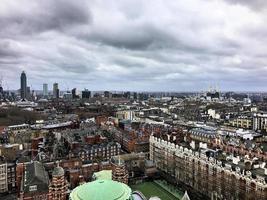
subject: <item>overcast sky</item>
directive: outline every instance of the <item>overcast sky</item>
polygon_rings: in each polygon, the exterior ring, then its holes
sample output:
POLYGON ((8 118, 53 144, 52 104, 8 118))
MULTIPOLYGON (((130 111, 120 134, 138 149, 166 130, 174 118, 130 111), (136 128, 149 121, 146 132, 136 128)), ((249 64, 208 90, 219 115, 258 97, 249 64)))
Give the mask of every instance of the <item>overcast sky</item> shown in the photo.
POLYGON ((29 85, 34 89, 41 89, 43 83, 48 83, 51 89, 53 82, 58 82, 60 89, 64 89, 76 87, 81 89, 86 88, 93 90, 168 91, 198 91, 207 89, 210 84, 219 85, 222 90, 253 91, 267 91, 267 0, 186 0, 182 1, 174 0, 0 0, 0 77, 3 77, 3 86, 10 89, 19 89, 19 78, 22 70, 26 71, 29 85))

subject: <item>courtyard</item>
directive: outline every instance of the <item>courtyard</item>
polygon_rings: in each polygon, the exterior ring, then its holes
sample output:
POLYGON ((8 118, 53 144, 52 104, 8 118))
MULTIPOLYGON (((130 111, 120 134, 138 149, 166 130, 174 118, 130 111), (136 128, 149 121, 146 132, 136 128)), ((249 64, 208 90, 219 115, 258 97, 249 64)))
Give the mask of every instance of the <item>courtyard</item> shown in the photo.
POLYGON ((130 185, 133 191, 139 191, 143 193, 148 200, 151 196, 152 197, 156 196, 163 200, 178 200, 182 198, 183 194, 182 192, 176 189, 172 188, 172 186, 169 186, 165 185, 165 183, 161 181, 154 182, 150 181, 152 182, 145 182, 134 185, 130 185))

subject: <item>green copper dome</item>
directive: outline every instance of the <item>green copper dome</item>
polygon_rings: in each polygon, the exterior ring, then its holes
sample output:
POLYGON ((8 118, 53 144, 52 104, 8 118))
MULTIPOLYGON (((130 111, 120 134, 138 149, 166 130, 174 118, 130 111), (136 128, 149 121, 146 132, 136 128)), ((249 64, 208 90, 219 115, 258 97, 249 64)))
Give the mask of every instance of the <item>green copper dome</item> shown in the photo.
POLYGON ((132 200, 132 192, 130 188, 125 184, 118 182, 110 180, 97 180, 92 182, 91 182, 81 185, 74 189, 70 195, 70 199, 73 200, 132 200))

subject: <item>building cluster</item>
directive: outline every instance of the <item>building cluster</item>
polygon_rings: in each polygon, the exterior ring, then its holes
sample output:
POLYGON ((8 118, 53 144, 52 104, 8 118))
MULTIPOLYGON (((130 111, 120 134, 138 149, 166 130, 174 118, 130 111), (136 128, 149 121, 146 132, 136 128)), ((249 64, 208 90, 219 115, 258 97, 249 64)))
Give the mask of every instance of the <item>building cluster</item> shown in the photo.
POLYGON ((247 156, 242 157, 240 156, 229 156, 225 158, 222 156, 222 152, 209 149, 202 148, 198 151, 193 150, 189 147, 178 144, 172 139, 166 140, 156 136, 150 136, 150 159, 156 164, 157 168, 168 174, 168 175, 172 177, 179 183, 185 184, 211 199, 267 199, 267 180, 266 182, 267 172, 266 163, 256 158, 251 159, 247 156))
POLYGON ((138 191, 132 191, 131 186, 143 182, 156 182, 163 179, 167 186, 160 186, 163 190, 173 194, 173 186, 185 194, 183 199, 224 199, 267 199, 267 103, 263 94, 247 94, 227 92, 221 92, 217 89, 211 89, 207 92, 199 93, 167 93, 153 92, 149 93, 100 91, 96 92, 85 89, 80 92, 75 88, 70 91, 59 90, 59 84, 55 83, 50 92, 48 84, 44 84, 42 91, 31 91, 27 84, 26 72, 22 72, 21 77, 21 87, 12 100, 9 93, 0 86, 0 199, 51 199, 64 200, 70 198, 74 200, 91 200, 84 197, 93 192, 99 195, 96 199, 103 199, 105 195, 110 195, 110 198, 119 199, 114 193, 104 193, 114 186, 122 195, 123 199, 158 199, 151 196, 145 197, 144 192, 138 191))

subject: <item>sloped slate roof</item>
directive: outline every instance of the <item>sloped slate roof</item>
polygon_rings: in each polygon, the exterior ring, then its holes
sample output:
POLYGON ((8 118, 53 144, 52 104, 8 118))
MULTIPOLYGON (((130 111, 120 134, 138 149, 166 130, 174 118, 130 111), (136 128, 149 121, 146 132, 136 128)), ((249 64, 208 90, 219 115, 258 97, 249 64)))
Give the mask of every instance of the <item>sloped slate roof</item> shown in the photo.
POLYGON ((26 193, 43 192, 47 192, 48 190, 49 184, 49 180, 48 173, 46 172, 44 167, 42 163, 36 161, 26 165, 25 170, 23 182, 23 191, 26 193), (30 191, 30 186, 37 186, 37 189, 32 191, 31 189, 30 191))

